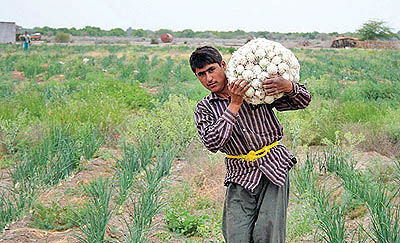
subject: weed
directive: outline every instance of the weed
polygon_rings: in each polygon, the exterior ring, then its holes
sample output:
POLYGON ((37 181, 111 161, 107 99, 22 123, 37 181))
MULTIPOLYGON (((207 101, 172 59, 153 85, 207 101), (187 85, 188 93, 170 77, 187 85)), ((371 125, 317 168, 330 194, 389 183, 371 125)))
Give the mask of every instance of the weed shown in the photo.
POLYGON ((167 226, 169 230, 176 233, 180 235, 189 236, 195 236, 199 234, 199 231, 200 225, 204 224, 204 220, 207 219, 207 216, 199 217, 197 215, 193 215, 191 214, 187 211, 173 212, 175 211, 167 211, 165 221, 166 219, 167 226))
POLYGON ((51 230, 62 231, 73 227, 78 226, 77 221, 80 219, 74 218, 77 216, 73 212, 77 210, 71 206, 61 207, 54 202, 49 206, 43 205, 42 203, 38 203, 33 206, 32 211, 33 222, 29 224, 32 227, 38 228, 44 230, 51 230))

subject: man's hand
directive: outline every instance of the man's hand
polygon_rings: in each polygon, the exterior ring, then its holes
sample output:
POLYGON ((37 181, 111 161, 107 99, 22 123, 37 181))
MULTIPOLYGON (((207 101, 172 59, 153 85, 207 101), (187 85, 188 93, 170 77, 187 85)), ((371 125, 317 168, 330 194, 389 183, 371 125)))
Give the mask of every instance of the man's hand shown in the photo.
POLYGON ((243 102, 244 96, 245 96, 245 92, 249 89, 250 85, 251 84, 246 81, 242 80, 237 80, 233 82, 228 84, 228 89, 230 93, 231 101, 228 107, 228 109, 232 111, 233 113, 237 114, 243 102))
POLYGON ((285 79, 280 76, 272 76, 272 77, 265 80, 262 83, 264 89, 267 94, 267 95, 271 96, 276 95, 280 93, 288 93, 292 92, 293 88, 293 83, 290 81, 285 79))

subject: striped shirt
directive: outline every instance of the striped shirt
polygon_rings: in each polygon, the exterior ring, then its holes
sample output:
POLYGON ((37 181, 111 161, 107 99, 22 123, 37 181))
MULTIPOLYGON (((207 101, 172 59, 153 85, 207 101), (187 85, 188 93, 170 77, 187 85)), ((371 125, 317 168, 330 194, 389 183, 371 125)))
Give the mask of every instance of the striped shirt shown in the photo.
MULTIPOLYGON (((220 151, 226 154, 233 155, 247 154, 251 150, 255 151, 263 147, 281 139, 283 135, 283 129, 276 117, 273 108, 275 107, 278 111, 293 110, 305 108, 311 100, 311 95, 303 85, 294 83, 292 92, 275 101, 271 104, 252 105, 244 101, 237 115, 227 109, 231 99, 224 99, 212 92, 198 103, 194 111, 195 120, 200 137, 206 148, 212 152, 220 151)), ((231 158, 225 158, 226 172, 224 184, 227 185, 231 182, 237 183, 247 189, 253 191, 258 184, 263 174, 273 183, 279 186, 283 185, 288 172, 296 162, 296 158, 282 145, 280 144, 271 149, 269 153, 253 162, 243 162, 239 159, 231 158)))

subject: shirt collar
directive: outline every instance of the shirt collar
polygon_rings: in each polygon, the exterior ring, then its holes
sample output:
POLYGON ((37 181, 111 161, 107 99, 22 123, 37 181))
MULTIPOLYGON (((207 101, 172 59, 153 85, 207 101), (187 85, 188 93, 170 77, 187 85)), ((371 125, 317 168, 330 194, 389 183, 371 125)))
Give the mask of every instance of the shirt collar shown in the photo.
POLYGON ((225 99, 219 96, 214 92, 211 92, 207 97, 207 98, 209 101, 218 100, 228 100, 226 99, 225 99))

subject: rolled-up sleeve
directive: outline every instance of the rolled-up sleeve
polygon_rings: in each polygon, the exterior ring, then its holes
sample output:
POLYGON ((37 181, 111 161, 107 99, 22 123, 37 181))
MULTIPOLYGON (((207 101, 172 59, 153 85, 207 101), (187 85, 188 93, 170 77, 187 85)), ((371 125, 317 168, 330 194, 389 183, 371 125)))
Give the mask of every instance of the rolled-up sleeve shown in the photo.
POLYGON ((308 106, 311 101, 311 95, 304 85, 297 83, 293 83, 293 89, 291 93, 287 94, 285 94, 282 98, 278 99, 274 102, 272 104, 278 111, 293 110, 302 109, 308 106))
POLYGON ((202 141, 208 150, 215 153, 228 141, 232 133, 234 125, 238 119, 238 115, 233 113, 228 109, 225 110, 220 117, 216 117, 214 112, 207 107, 199 103, 196 108, 194 114, 195 121, 197 126, 198 132, 202 141))

